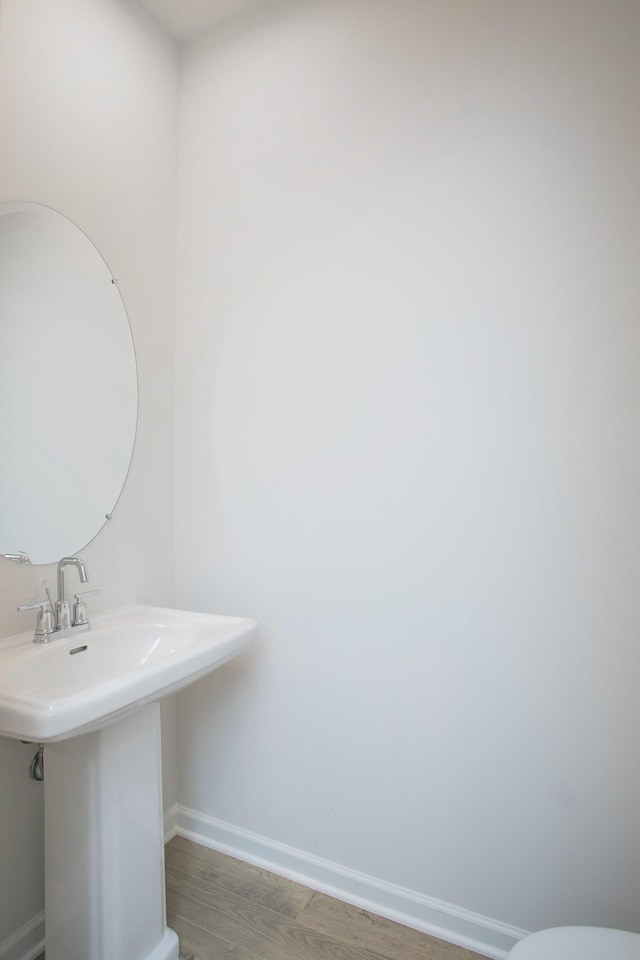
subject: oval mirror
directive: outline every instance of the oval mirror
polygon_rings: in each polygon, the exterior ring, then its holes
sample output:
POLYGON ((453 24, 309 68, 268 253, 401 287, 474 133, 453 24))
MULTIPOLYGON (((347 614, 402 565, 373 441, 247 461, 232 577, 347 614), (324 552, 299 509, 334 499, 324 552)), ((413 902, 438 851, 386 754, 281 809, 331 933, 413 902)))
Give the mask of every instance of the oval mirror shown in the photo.
POLYGON ((94 538, 109 517, 119 497, 129 469, 137 425, 137 372, 133 343, 126 311, 115 281, 96 247, 72 221, 46 206, 25 202, 0 204, 0 554, 17 562, 45 564, 79 551, 94 538))

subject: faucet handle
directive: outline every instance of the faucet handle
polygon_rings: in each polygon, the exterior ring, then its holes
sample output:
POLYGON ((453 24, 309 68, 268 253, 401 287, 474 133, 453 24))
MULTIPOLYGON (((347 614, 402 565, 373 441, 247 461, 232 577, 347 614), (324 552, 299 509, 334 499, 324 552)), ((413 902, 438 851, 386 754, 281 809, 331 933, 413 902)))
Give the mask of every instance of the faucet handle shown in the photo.
POLYGON ((92 596, 101 594, 101 588, 96 588, 85 591, 81 591, 74 594, 74 599, 77 600, 82 601, 92 596))
POLYGON ((47 599, 21 604, 17 606, 17 611, 22 612, 38 608, 46 608, 50 602, 48 598, 47 599))
POLYGON ((38 610, 36 626, 34 633, 34 642, 46 642, 54 631, 52 612, 50 608, 50 599, 43 600, 22 604, 17 607, 18 612, 22 612, 35 609, 38 610))
POLYGON ((92 596, 100 594, 101 590, 98 588, 79 592, 74 594, 72 626, 88 625, 88 619, 84 600, 92 596))

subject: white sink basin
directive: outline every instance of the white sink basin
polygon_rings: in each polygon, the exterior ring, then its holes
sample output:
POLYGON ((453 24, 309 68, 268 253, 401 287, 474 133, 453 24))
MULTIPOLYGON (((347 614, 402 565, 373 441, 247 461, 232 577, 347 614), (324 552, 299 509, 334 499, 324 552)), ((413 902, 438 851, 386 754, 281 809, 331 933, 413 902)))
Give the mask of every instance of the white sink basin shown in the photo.
POLYGON ((136 706, 156 700, 187 685, 219 666, 239 652, 257 634, 257 623, 251 619, 194 613, 170 609, 132 605, 93 618, 91 630, 56 638, 45 644, 33 644, 33 633, 25 633, 0 641, 0 735, 18 739, 45 742, 60 740, 97 729, 136 706))

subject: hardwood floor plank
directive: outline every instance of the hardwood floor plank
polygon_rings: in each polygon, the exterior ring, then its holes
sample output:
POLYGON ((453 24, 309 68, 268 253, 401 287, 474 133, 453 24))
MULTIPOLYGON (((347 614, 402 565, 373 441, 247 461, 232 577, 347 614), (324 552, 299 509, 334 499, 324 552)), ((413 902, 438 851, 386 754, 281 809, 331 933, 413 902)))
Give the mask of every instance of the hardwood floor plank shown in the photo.
POLYGON ((178 935, 180 943, 180 960, 261 960, 254 954, 250 953, 243 949, 222 939, 187 920, 175 915, 168 917, 168 924, 178 935))
POLYGON ((478 954, 450 944, 322 894, 314 893, 298 918, 299 922, 342 941, 371 951, 383 956, 387 960, 479 960, 478 954))
POLYGON ((167 871, 167 903, 171 915, 183 919, 263 960, 380 960, 375 954, 350 944, 345 944, 322 932, 311 929, 301 923, 230 893, 220 894, 220 888, 208 885, 203 881, 197 881, 169 867, 167 871))
POLYGON ((308 888, 255 866, 241 862, 231 857, 201 846, 182 837, 174 837, 165 848, 165 858, 167 865, 180 870, 196 879, 216 884, 243 897, 291 918, 296 917, 307 903, 313 892, 308 888))

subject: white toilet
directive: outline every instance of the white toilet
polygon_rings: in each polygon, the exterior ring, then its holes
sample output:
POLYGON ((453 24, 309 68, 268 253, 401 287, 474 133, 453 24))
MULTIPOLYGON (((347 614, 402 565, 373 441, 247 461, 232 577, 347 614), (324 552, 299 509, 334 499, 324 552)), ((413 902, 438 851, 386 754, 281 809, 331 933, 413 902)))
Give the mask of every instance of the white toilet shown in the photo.
POLYGON ((508 960, 640 960, 640 934, 612 929, 595 927, 574 926, 548 929, 529 935, 518 942, 508 955, 508 960))

